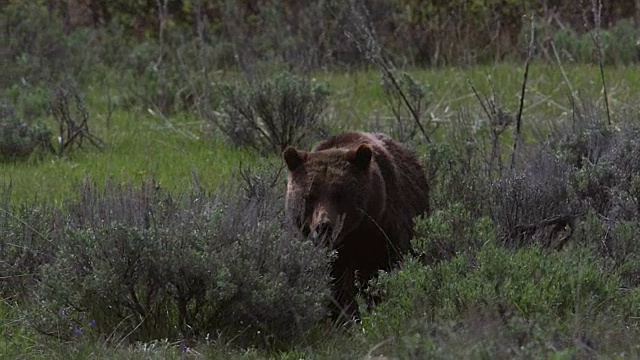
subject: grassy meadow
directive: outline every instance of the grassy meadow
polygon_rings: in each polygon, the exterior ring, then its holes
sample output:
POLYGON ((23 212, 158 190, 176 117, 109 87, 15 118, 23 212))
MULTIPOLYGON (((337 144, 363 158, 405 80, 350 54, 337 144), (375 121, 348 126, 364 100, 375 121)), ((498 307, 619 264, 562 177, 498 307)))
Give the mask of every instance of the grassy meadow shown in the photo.
MULTIPOLYGON (((1 163, 4 182, 12 186, 12 200, 17 201, 36 199, 60 201, 73 195, 74 189, 88 178, 101 184, 108 178, 121 183, 131 182, 138 183, 145 179, 155 179, 163 186, 173 190, 192 186, 194 170, 201 185, 207 189, 212 189, 225 180, 242 165, 250 166, 262 161, 249 151, 231 148, 195 111, 178 113, 167 117, 150 108, 116 109, 107 120, 108 101, 118 104, 117 85, 113 84, 110 91, 98 86, 92 87, 87 99, 93 109, 91 130, 106 142, 105 151, 96 151, 88 146, 89 151, 82 151, 65 158, 48 157, 43 161, 1 163)), ((468 113, 470 119, 478 125, 488 120, 469 84, 474 85, 481 96, 495 97, 498 104, 514 114, 518 109, 524 66, 512 64, 498 64, 494 66, 478 66, 465 68, 415 69, 409 73, 427 86, 425 118, 451 129, 460 113, 468 113)), ((566 79, 557 65, 540 63, 531 66, 523 112, 524 135, 533 136, 532 130, 551 131, 550 125, 570 119, 572 115, 571 99, 573 95, 595 109, 604 109, 602 87, 597 66, 589 65, 566 66, 566 79)), ((310 75, 315 81, 327 83, 331 93, 325 119, 333 132, 344 130, 386 131, 393 119, 382 88, 380 74, 374 70, 347 72, 320 72, 310 75)), ((612 115, 626 117, 625 111, 634 111, 640 94, 640 77, 636 66, 612 67, 606 69, 608 94, 612 115)), ((223 74, 220 81, 228 81, 233 75, 223 74)), ((435 135, 443 139, 444 130, 435 135)))
MULTIPOLYGON (((517 114, 524 66, 514 64, 410 70, 411 76, 427 86, 425 120, 432 132, 431 144, 417 136, 412 142, 431 174, 433 215, 418 225, 415 246, 427 259, 408 258, 400 269, 382 276, 372 288, 384 294, 385 302, 363 315, 362 323, 336 330, 318 314, 303 326, 299 314, 290 321, 287 308, 317 314, 311 295, 324 293, 322 280, 304 285, 278 286, 294 256, 310 274, 321 274, 323 258, 309 257, 310 247, 270 250, 282 236, 279 229, 284 179, 278 176, 256 215, 243 216, 254 209, 237 195, 219 203, 218 194, 236 191, 240 169, 261 169, 256 181, 268 179, 282 166, 279 157, 235 147, 192 110, 162 116, 149 108, 117 106, 107 122, 108 97, 103 88, 92 88, 85 99, 92 110, 91 130, 107 144, 103 151, 89 147, 65 157, 33 156, 29 161, 0 163, 3 193, 0 221, 5 259, 0 308, 0 357, 10 359, 77 359, 98 358, 121 359, 266 359, 545 358, 636 358, 640 356, 640 290, 636 277, 640 263, 638 213, 638 175, 634 156, 640 148, 633 129, 640 121, 640 72, 636 66, 605 68, 612 125, 591 127, 591 122, 606 123, 598 66, 565 64, 563 71, 555 64, 535 63, 530 68, 522 117, 525 148, 515 169, 502 172, 488 166, 493 156, 508 162, 513 138, 513 124, 496 140, 503 146, 492 156, 492 126, 470 86, 512 114, 517 114), (522 230, 528 224, 541 224, 560 215, 572 218, 551 230, 542 226, 530 232, 522 230), (138 223, 138 204, 156 217, 150 230, 138 223), (571 237, 565 246, 548 246, 569 231, 571 237), (599 198, 588 191, 607 187, 611 192, 599 198), (573 133, 562 125, 580 122, 585 126, 573 133), (147 190, 144 184, 154 180, 161 190, 147 190), (255 266, 281 266, 273 274, 255 266), (262 305, 273 315, 249 312, 262 305), (576 166, 573 155, 593 162, 576 166), (593 134, 607 138, 607 145, 598 145, 593 134), (234 266, 260 275, 244 277, 234 266), (133 285, 123 289, 118 279, 130 279, 133 285), (87 190, 85 182, 97 183, 98 190, 87 190), (120 267, 141 273, 135 278, 120 267), (251 291, 243 292, 244 283, 253 284, 251 291), (198 286, 208 289, 205 295, 194 290, 198 286), (268 285, 250 282, 257 276, 268 285), (95 210, 98 222, 87 220, 95 210), (216 240, 232 250, 218 249, 216 240), (220 296, 219 304, 205 299, 220 296), (176 286, 165 290, 163 281, 176 286), (603 154, 600 163, 592 154, 603 154)), ((388 132, 394 121, 377 71, 364 70, 348 72, 317 72, 310 76, 315 82, 326 82, 330 91, 325 116, 328 131, 359 130, 388 132)), ((119 93, 115 85, 108 93, 119 93)))

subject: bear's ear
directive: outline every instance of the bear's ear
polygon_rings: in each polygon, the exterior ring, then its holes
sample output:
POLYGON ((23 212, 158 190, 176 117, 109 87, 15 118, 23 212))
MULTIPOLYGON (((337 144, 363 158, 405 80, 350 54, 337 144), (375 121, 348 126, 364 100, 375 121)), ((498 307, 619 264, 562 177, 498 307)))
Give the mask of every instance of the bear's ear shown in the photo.
POLYGON ((303 164, 307 157, 307 153, 303 151, 297 151, 294 147, 290 146, 283 151, 283 156, 289 170, 292 171, 296 170, 299 166, 303 164))
POLYGON ((349 161, 358 167, 364 169, 368 168, 372 158, 373 154, 372 148, 367 144, 362 144, 356 149, 350 150, 347 154, 347 160, 349 161))

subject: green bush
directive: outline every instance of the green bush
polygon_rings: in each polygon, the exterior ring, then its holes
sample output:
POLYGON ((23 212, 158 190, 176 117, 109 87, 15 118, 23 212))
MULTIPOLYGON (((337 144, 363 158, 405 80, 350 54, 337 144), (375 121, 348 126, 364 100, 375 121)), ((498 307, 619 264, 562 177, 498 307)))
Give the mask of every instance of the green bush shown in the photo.
POLYGON ((56 247, 48 237, 51 224, 55 222, 56 214, 50 207, 35 203, 14 204, 10 203, 11 183, 0 181, 0 268, 0 301, 5 300, 20 303, 27 299, 32 288, 37 282, 37 276, 42 265, 51 261, 56 247))
POLYGON ((41 147, 48 149, 51 147, 50 139, 52 134, 49 128, 44 123, 38 123, 31 125, 28 124, 16 115, 12 108, 3 105, 0 109, 0 161, 10 161, 23 160, 28 158, 36 148, 41 147))
POLYGON ((615 64, 622 64, 627 65, 640 60, 640 45, 638 42, 640 38, 640 29, 635 26, 632 19, 621 19, 614 27, 608 30, 609 37, 610 41, 605 45, 607 45, 604 49, 605 55, 608 63, 615 64))
POLYGON ((26 119, 37 119, 46 116, 49 111, 49 105, 51 98, 50 92, 46 85, 30 85, 32 84, 18 82, 9 87, 7 93, 10 103, 14 105, 15 112, 22 115, 26 119))
POLYGON ((575 227, 574 222, 582 213, 582 206, 572 192, 570 185, 570 168, 545 150, 538 150, 527 163, 526 168, 506 174, 494 182, 492 188, 493 203, 492 210, 492 215, 499 237, 505 245, 518 247, 528 244, 537 243, 545 247, 562 248, 570 238, 575 227))
POLYGON ((399 271, 383 274, 371 290, 380 293, 385 301, 364 317, 365 344, 378 344, 373 352, 402 358, 457 357, 491 357, 607 356, 623 352, 635 354, 634 339, 640 332, 637 303, 640 296, 638 260, 640 163, 637 125, 630 124, 618 129, 606 125, 596 109, 582 109, 568 126, 550 134, 544 145, 524 145, 517 150, 517 162, 511 170, 503 170, 501 174, 487 173, 491 144, 483 139, 467 138, 462 128, 447 133, 447 145, 432 145, 424 158, 432 187, 434 211, 428 219, 417 222, 414 246, 420 256, 407 259, 399 271))
POLYGON ((70 28, 67 16, 61 13, 61 9, 41 1, 20 2, 22 1, 12 1, 2 10, 6 11, 6 30, 8 53, 12 61, 12 76, 9 83, 15 84, 20 83, 33 86, 59 83, 71 78, 81 83, 98 78, 102 65, 113 66, 117 59, 119 62, 128 47, 121 27, 117 23, 96 29, 87 27, 70 28))
POLYGON ((557 30, 553 36, 553 40, 557 50, 562 59, 572 62, 587 63, 597 63, 600 61, 598 51, 602 51, 602 63, 610 65, 625 65, 637 61, 639 48, 637 42, 640 35, 640 31, 633 24, 633 20, 629 19, 621 19, 613 26, 606 29, 594 29, 584 33, 579 32, 569 27, 565 27, 557 30))
POLYGON ((570 28, 560 28, 553 36, 553 40, 560 57, 563 61, 575 63, 588 63, 597 62, 597 52, 594 44, 588 34, 587 35, 581 34, 570 28))
POLYGON ((289 145, 300 146, 323 131, 323 116, 327 106, 328 89, 325 84, 317 83, 312 79, 287 72, 280 72, 275 76, 241 85, 222 85, 220 90, 222 98, 221 114, 208 113, 208 117, 233 145, 250 147, 261 152, 279 153, 289 145))
MULTIPOLYGON (((489 176, 483 167, 485 162, 482 146, 483 136, 468 134, 461 136, 447 134, 447 139, 451 141, 434 143, 425 150, 426 154, 423 159, 431 189, 430 195, 433 208, 445 209, 452 204, 459 204, 464 207, 464 211, 470 212, 472 218, 485 215, 490 208, 490 202, 485 200, 490 193, 489 176)), ((460 125, 458 130, 467 129, 464 125, 460 125)))
POLYGON ((164 48, 154 39, 150 39, 132 47, 125 66, 121 71, 129 75, 129 81, 125 82, 131 104, 159 111, 164 114, 169 114, 177 110, 179 88, 187 84, 181 79, 180 64, 168 49, 164 48))
MULTIPOLYGON (((486 356, 544 356, 553 352, 564 351, 579 354, 585 351, 580 340, 604 353, 622 350, 601 341, 600 334, 603 318, 614 316, 616 321, 605 321, 607 331, 631 338, 640 331, 633 319, 639 314, 634 303, 640 295, 638 288, 628 292, 619 290, 620 275, 605 265, 595 252, 577 247, 561 252, 545 250, 537 246, 512 252, 489 240, 476 254, 465 253, 431 267, 425 267, 415 259, 409 259, 399 271, 380 276, 377 286, 387 295, 387 301, 380 305, 365 320, 365 331, 369 334, 371 342, 393 338, 384 354, 405 357, 429 357, 456 354, 464 357, 471 348, 482 349, 486 356)), ((475 235, 491 237, 490 230, 485 228, 475 235)))
POLYGON ((13 2, 3 9, 6 13, 6 34, 8 41, 8 50, 15 66, 13 69, 15 81, 19 80, 34 84, 59 78, 65 71, 68 53, 65 44, 65 35, 61 18, 55 16, 51 17, 45 5, 39 2, 13 2))
POLYGON ((69 203, 61 213, 48 239, 55 247, 49 260, 40 266, 32 302, 26 309, 32 326, 39 332, 68 340, 94 336, 119 341, 150 341, 154 339, 201 339, 215 333, 219 340, 238 346, 283 346, 304 334, 324 316, 328 292, 328 271, 329 253, 283 229, 281 200, 273 190, 260 196, 243 197, 241 193, 221 189, 218 194, 207 195, 198 189, 182 196, 163 191, 155 183, 146 183, 139 189, 109 183, 102 192, 88 181, 80 191, 80 200, 69 203))

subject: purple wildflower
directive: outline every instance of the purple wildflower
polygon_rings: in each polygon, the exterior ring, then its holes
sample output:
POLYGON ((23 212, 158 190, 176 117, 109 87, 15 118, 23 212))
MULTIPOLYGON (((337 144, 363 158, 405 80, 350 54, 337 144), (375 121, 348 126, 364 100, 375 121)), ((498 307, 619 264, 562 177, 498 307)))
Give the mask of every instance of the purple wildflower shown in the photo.
POLYGON ((91 327, 95 327, 96 325, 96 321, 97 320, 94 319, 90 320, 89 325, 91 327))

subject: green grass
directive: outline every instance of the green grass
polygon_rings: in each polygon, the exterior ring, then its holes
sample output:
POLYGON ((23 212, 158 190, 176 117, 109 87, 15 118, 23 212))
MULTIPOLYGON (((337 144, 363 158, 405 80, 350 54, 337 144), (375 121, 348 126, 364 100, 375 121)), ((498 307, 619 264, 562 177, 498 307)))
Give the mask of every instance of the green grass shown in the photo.
MULTIPOLYGON (((107 147, 103 152, 90 147, 67 158, 48 158, 40 162, 9 164, 0 164, 0 180, 12 183, 14 202, 36 198, 60 201, 70 196, 77 184, 88 177, 100 184, 110 177, 119 182, 139 182, 143 179, 155 178, 163 186, 170 189, 184 188, 193 184, 192 169, 198 173, 201 186, 211 190, 224 180, 242 164, 251 165, 258 159, 250 152, 233 149, 220 140, 213 140, 202 132, 203 126, 192 113, 166 119, 150 112, 134 111, 115 111, 107 126, 105 118, 107 94, 93 87, 89 101, 94 110, 91 126, 94 133, 106 141, 107 147)), ((488 67, 455 68, 415 70, 410 73, 430 87, 428 117, 444 122, 454 121, 459 110, 466 109, 482 122, 486 119, 469 85, 470 80, 482 95, 491 96, 489 81, 492 82, 498 101, 512 113, 517 113, 523 67, 505 64, 488 67)), ((328 82, 332 91, 328 117, 333 129, 371 129, 377 117, 389 122, 390 113, 380 83, 379 72, 370 70, 345 73, 317 73, 316 80, 328 82)), ((527 129, 546 125, 550 121, 570 118, 571 109, 568 97, 570 91, 556 65, 536 64, 531 67, 522 125, 527 129)), ((636 68, 630 67, 606 68, 607 83, 611 108, 614 115, 623 109, 637 108, 637 100, 640 96, 640 77, 636 68)), ((566 66, 572 89, 586 100, 602 104, 601 86, 597 67, 586 65, 566 66)))
MULTIPOLYGON (((60 203, 76 195, 77 184, 88 178, 100 185, 108 179, 121 183, 139 184, 142 180, 154 178, 162 187, 172 190, 190 189, 194 170, 203 189, 212 191, 243 165, 252 166, 264 161, 251 152, 232 148, 219 139, 212 139, 192 113, 164 119, 150 112, 118 110, 107 125, 103 116, 107 95, 93 88, 89 102, 97 109, 92 130, 106 142, 107 148, 102 152, 90 147, 65 158, 47 157, 43 160, 12 164, 0 164, 0 181, 11 182, 12 202, 16 204, 36 200, 60 203)), ((191 348, 189 358, 220 358, 257 359, 269 357, 283 359, 315 358, 350 359, 383 354, 408 358, 489 357, 509 354, 510 348, 505 349, 491 336, 517 333, 519 324, 492 324, 480 326, 482 315, 469 312, 439 317, 434 324, 428 314, 421 313, 421 294, 411 287, 422 277, 424 287, 430 284, 428 275, 436 274, 465 288, 451 290, 478 301, 497 300, 490 295, 477 294, 471 281, 482 281, 485 274, 474 273, 471 280, 455 269, 459 264, 454 261, 439 268, 420 269, 415 266, 400 274, 396 284, 407 286, 392 302, 398 308, 381 307, 378 313, 366 315, 363 326, 336 332, 322 324, 291 350, 268 354, 254 349, 236 349, 232 343, 200 343, 191 348)), ((184 358, 179 343, 133 344, 107 344, 101 339, 87 339, 69 345, 31 332, 20 321, 18 304, 0 301, 0 358, 78 358, 147 359, 184 358)), ((457 111, 464 109, 480 122, 486 119, 469 86, 470 80, 483 95, 490 95, 489 77, 502 104, 513 113, 517 112, 523 67, 502 64, 489 67, 432 69, 411 71, 414 76, 429 85, 430 116, 445 123, 455 120, 457 111)), ((534 64, 531 68, 523 119, 526 132, 545 126, 551 121, 571 118, 569 88, 579 91, 578 96, 601 105, 602 97, 598 68, 586 65, 566 66, 570 88, 556 65, 534 64)), ((333 92, 330 101, 329 120, 335 129, 371 129, 375 118, 389 116, 377 71, 370 70, 348 73, 316 73, 317 81, 328 81, 333 92)), ((547 314, 546 323, 533 324, 530 336, 537 337, 539 348, 514 350, 514 357, 536 356, 566 358, 589 354, 580 350, 580 328, 588 329, 592 334, 600 332, 605 340, 624 335, 621 329, 587 313, 575 316, 575 323, 567 323, 567 318, 547 314), (558 342, 566 345, 554 350, 550 345, 558 342)), ((614 116, 626 109, 637 112, 640 95, 640 77, 635 67, 606 68, 610 104, 614 116)), ((500 258, 492 266, 515 260, 529 266, 552 263, 544 253, 530 251, 512 255, 499 251, 500 258)), ((537 289, 524 284, 529 270, 523 272, 518 279, 507 277, 505 288, 515 279, 529 292, 527 301, 534 301, 537 289)), ((626 356, 638 356, 640 352, 631 339, 625 338, 618 343, 626 356)), ((551 260, 581 261, 579 257, 556 253, 551 260)), ((442 304, 441 311, 454 312, 451 304, 442 304)), ((617 353, 614 347, 603 347, 606 354, 617 353)), ((561 266, 557 273, 564 276, 571 272, 561 266)), ((638 323, 627 325, 637 333, 638 323)), ((536 303, 537 308, 543 309, 546 305, 536 303)), ((579 290, 574 301, 579 304, 579 290)))
POLYGON ((17 202, 36 199, 60 201, 72 196, 77 186, 87 178, 102 184, 108 179, 121 183, 131 182, 138 185, 143 179, 155 179, 161 186, 171 190, 191 188, 194 180, 193 173, 197 173, 199 184, 205 189, 212 190, 242 165, 250 166, 255 163, 255 157, 248 152, 234 149, 219 141, 215 141, 202 135, 198 129, 199 125, 187 120, 174 120, 172 124, 164 123, 151 115, 120 112, 115 112, 108 130, 105 126, 98 126, 95 132, 104 140, 107 145, 104 151, 100 151, 87 144, 85 150, 78 151, 66 158, 47 157, 44 161, 0 165, 6 181, 11 181, 13 200, 17 202))
MULTIPOLYGON (((93 133, 105 140, 107 148, 101 152, 88 145, 86 150, 78 152, 67 158, 48 157, 44 161, 13 164, 0 164, 0 179, 12 184, 14 202, 36 198, 60 201, 70 196, 77 185, 88 177, 99 184, 110 178, 117 182, 139 182, 143 179, 155 178, 163 186, 169 189, 178 189, 190 186, 193 181, 192 170, 196 170, 201 185, 206 189, 213 189, 241 166, 254 164, 257 159, 252 153, 231 148, 222 141, 212 139, 210 135, 203 135, 202 129, 205 125, 200 123, 194 114, 185 114, 166 119, 151 112, 133 111, 115 111, 107 126, 105 118, 107 94, 93 87, 88 101, 94 110, 91 124, 93 133)), ((471 112, 479 121, 486 121, 485 117, 469 85, 470 80, 482 95, 491 96, 489 81, 492 82, 498 101, 512 113, 517 113, 523 66, 501 64, 489 67, 455 68, 415 70, 410 73, 429 86, 427 117, 447 123, 454 120, 461 109, 471 112)), ((390 115, 380 83, 379 72, 370 70, 346 73, 317 73, 317 81, 326 81, 332 90, 328 119, 334 129, 371 129, 377 116, 388 122, 390 115)), ((568 96, 570 91, 556 65, 535 64, 531 67, 523 118, 525 129, 548 124, 549 120, 569 119, 571 112, 568 96)), ((606 68, 607 82, 613 115, 622 109, 637 107, 637 100, 640 96, 640 77, 634 67, 606 68)), ((567 76, 571 82, 571 87, 587 100, 602 103, 601 87, 596 67, 587 65, 567 66, 567 76)))
MULTIPOLYGON (((481 95, 491 96, 490 83, 491 81, 499 101, 513 113, 517 113, 524 69, 523 65, 503 64, 492 66, 479 66, 467 68, 452 68, 417 70, 410 73, 430 87, 428 98, 430 105, 429 110, 435 119, 450 120, 455 118, 455 112, 466 108, 477 112, 481 110, 477 100, 468 83, 472 82, 481 95)), ((566 66, 567 83, 556 65, 538 63, 531 65, 523 115, 525 123, 536 123, 543 120, 568 118, 571 110, 568 96, 571 88, 586 99, 602 103, 601 85, 598 67, 590 65, 566 66)), ((325 73, 318 76, 320 80, 328 81, 335 93, 333 97, 336 118, 343 127, 365 127, 370 126, 376 112, 383 116, 389 116, 382 89, 380 74, 374 71, 339 74, 325 73)), ((637 106, 637 99, 640 92, 640 78, 636 67, 605 68, 608 91, 612 108, 619 109, 637 106)), ((481 118, 485 114, 478 113, 481 118)))

